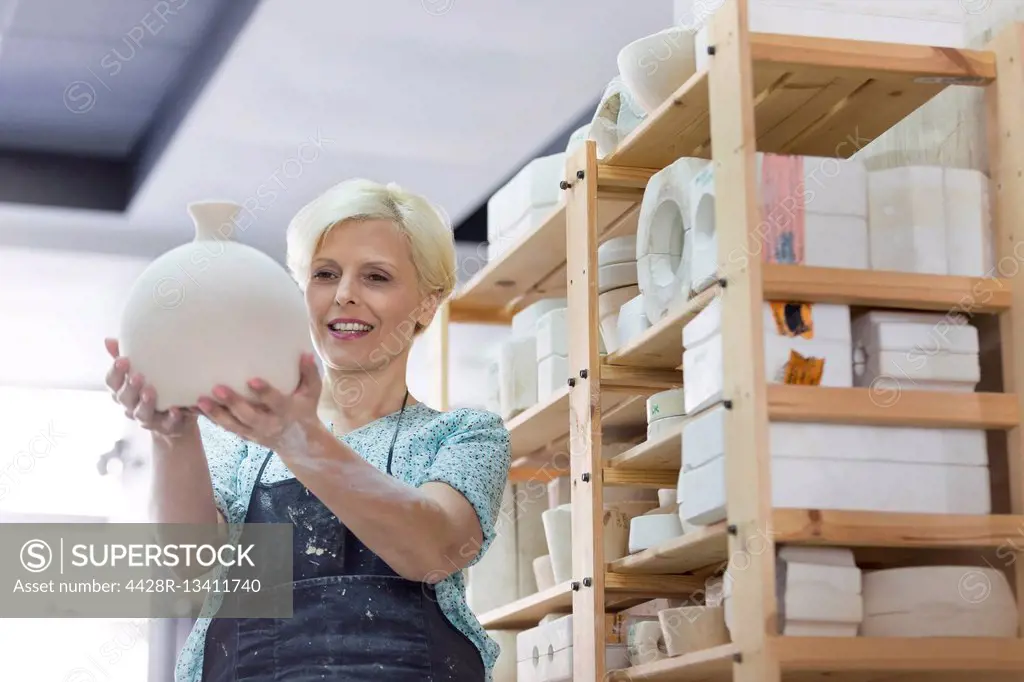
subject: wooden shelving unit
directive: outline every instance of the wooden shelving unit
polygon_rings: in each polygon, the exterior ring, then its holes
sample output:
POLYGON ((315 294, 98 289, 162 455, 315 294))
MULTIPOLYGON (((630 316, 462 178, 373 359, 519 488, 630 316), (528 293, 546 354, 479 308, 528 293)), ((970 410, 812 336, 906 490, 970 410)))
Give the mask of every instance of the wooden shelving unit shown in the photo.
POLYGON ((538 298, 567 297, 572 385, 508 423, 514 450, 513 481, 541 480, 564 474, 572 479, 573 580, 480 616, 487 629, 528 629, 549 613, 574 613, 573 678, 580 681, 726 680, 776 682, 781 679, 881 681, 908 674, 947 673, 940 679, 981 680, 988 673, 1014 673, 1001 679, 1024 679, 1024 639, 785 638, 776 632, 775 544, 831 545, 885 551, 1012 548, 1018 600, 1024 623, 1024 561, 1017 555, 1024 526, 1024 448, 1020 430, 1024 412, 1024 282, 1015 250, 1024 214, 1024 26, 1013 25, 980 51, 758 34, 748 32, 746 0, 725 0, 710 22, 713 52, 708 70, 692 77, 601 163, 590 141, 566 161, 564 202, 547 221, 482 271, 448 303, 449 321, 508 322, 513 314, 538 298), (951 84, 983 87, 989 102, 994 225, 999 258, 1018 264, 1007 277, 974 278, 768 264, 755 257, 738 261, 725 257, 757 241, 755 152, 848 157, 951 84), (988 429, 1008 433, 1009 513, 984 517, 772 508, 767 434, 769 420, 988 429), (966 394, 904 390, 881 399, 869 389, 784 386, 765 382, 761 304, 766 300, 838 303, 865 307, 997 314, 1001 338, 1003 392, 966 394), (602 435, 640 433, 645 425, 644 400, 650 393, 681 385, 681 328, 717 296, 723 298, 722 333, 727 339, 724 382, 731 405, 726 418, 727 520, 605 565, 601 519, 606 485, 673 486, 684 457, 679 432, 606 459, 602 455, 602 435), (720 280, 624 347, 604 357, 598 351, 597 246, 608 238, 634 232, 643 189, 652 173, 686 155, 713 159, 720 191, 716 203, 720 280), (734 625, 729 645, 609 673, 604 669, 605 614, 642 599, 683 595, 702 589, 706 571, 739 554, 746 566, 732 577, 734 625), (746 551, 756 535, 760 551, 746 551))

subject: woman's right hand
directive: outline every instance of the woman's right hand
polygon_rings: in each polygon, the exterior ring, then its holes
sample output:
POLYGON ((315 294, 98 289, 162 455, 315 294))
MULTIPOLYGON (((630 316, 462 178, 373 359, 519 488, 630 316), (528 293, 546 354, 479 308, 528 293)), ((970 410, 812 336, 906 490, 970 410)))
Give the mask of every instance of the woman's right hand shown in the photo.
POLYGON ((156 411, 156 390, 150 385, 145 384, 145 378, 139 374, 130 374, 130 363, 128 358, 119 356, 119 345, 117 340, 107 338, 105 344, 108 352, 114 361, 106 376, 106 383, 115 402, 123 406, 127 417, 136 421, 144 428, 152 432, 169 437, 181 436, 195 423, 197 416, 194 411, 174 407, 166 411, 156 411))

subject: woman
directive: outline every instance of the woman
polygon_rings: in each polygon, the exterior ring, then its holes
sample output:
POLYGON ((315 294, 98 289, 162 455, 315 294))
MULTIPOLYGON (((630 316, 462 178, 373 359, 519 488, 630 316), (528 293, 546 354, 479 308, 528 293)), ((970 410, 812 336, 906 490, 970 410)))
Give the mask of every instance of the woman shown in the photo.
POLYGON ((106 382, 127 414, 152 432, 154 448, 153 520, 162 523, 293 523, 293 618, 283 619, 199 619, 178 659, 176 682, 436 681, 479 682, 489 678, 498 650, 468 608, 460 570, 478 561, 490 543, 510 464, 509 435, 496 414, 466 408, 442 414, 410 396, 405 380, 411 341, 429 324, 439 303, 451 293, 456 278, 452 229, 427 200, 394 186, 356 180, 339 184, 299 211, 287 229, 288 266, 304 293, 315 348, 326 370, 322 381, 313 357, 302 358, 300 385, 288 395, 254 377, 249 386, 257 396, 251 400, 218 385, 193 408, 154 413, 155 392, 118 352, 116 340, 106 341, 114 361, 106 382))

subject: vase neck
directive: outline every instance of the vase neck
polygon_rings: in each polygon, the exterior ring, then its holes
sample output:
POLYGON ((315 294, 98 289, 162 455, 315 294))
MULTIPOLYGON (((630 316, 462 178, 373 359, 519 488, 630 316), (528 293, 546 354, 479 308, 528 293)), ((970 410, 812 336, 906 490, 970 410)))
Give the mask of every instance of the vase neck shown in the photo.
POLYGON ((242 207, 232 202, 196 202, 189 205, 188 211, 194 223, 196 240, 234 240, 237 225, 236 218, 242 207))

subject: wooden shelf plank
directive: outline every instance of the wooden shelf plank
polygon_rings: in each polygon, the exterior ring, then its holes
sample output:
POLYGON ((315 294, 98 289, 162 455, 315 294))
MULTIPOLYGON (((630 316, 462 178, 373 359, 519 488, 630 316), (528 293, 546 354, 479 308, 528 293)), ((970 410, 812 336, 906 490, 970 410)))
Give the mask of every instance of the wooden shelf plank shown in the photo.
POLYGON ((660 545, 617 560, 608 564, 607 570, 622 574, 637 575, 666 574, 680 574, 706 567, 726 560, 728 555, 726 522, 723 521, 671 539, 660 545))
MULTIPOLYGON (((995 80, 995 56, 990 52, 772 34, 750 33, 758 151, 846 158, 851 156, 950 85, 957 84, 985 85, 995 80)), ((603 162, 607 165, 661 169, 684 156, 710 158, 710 123, 707 72, 695 74, 655 111, 603 162)))
MULTIPOLYGON (((682 377, 679 373, 617 367, 608 369, 607 378, 602 373, 601 394, 602 429, 607 441, 629 442, 641 438, 647 427, 646 400, 648 396, 663 390, 681 385, 682 377)), ((565 386, 546 400, 535 405, 506 422, 512 443, 513 468, 534 468, 545 465, 560 448, 564 449, 562 467, 568 468, 568 450, 563 448, 569 432, 569 387, 565 386)))
POLYGON ((856 306, 972 313, 989 313, 1007 310, 1011 302, 1011 290, 1007 281, 1001 278, 935 275, 874 270, 828 268, 767 263, 762 265, 764 276, 764 299, 843 304, 856 306))
POLYGON ((1024 641, 1018 638, 917 638, 887 637, 779 637, 771 638, 770 643, 776 650, 786 672, 854 673, 877 672, 981 672, 1024 671, 1024 641))
POLYGON ((572 604, 572 591, 570 582, 565 582, 482 614, 478 618, 483 628, 487 630, 517 630, 535 627, 544 616, 554 613, 570 612, 572 604))
MULTIPOLYGON (((994 548, 1015 546, 1024 525, 1024 515, 994 515, 986 516, 894 513, 865 511, 821 510, 775 508, 772 514, 771 539, 778 545, 786 544, 858 547, 934 549, 965 548, 994 548)), ((728 558, 728 542, 726 522, 722 521, 667 541, 657 546, 608 563, 608 571, 631 575, 681 574, 725 562, 728 558)))
MULTIPOLYGON (((451 320, 459 322, 481 322, 510 321, 515 312, 540 299, 566 297, 566 206, 561 205, 538 227, 520 238, 495 260, 487 263, 484 250, 479 255, 481 269, 451 298, 450 309, 451 320)), ((612 195, 599 198, 598 225, 601 240, 635 233, 642 191, 620 196, 612 195)))
POLYGON ((681 430, 666 435, 653 441, 645 441, 625 452, 610 458, 607 465, 609 469, 636 471, 659 471, 664 470, 677 472, 681 466, 682 456, 681 449, 682 445, 681 430))
POLYGON ((902 386, 897 380, 884 378, 868 388, 816 387, 770 384, 767 388, 770 421, 856 424, 886 426, 908 426, 942 428, 1009 429, 1017 425, 1017 399, 1015 394, 993 393, 966 393, 913 390, 913 385, 902 386))
MULTIPOLYGON (((887 673, 902 672, 935 673, 949 672, 982 673, 1015 672, 1024 670, 1024 641, 1016 638, 958 638, 772 637, 767 642, 775 651, 784 673, 819 674, 831 681, 846 682, 868 682, 865 673, 887 673)), ((608 682, 705 682, 732 679, 733 656, 740 651, 736 645, 728 644, 685 655, 610 672, 608 682)))
POLYGON ((606 678, 607 682, 707 682, 713 680, 732 680, 733 657, 740 651, 735 644, 727 644, 673 658, 669 658, 620 670, 610 671, 606 678))
POLYGON ((643 470, 625 469, 605 467, 603 473, 603 481, 606 486, 617 486, 655 489, 676 488, 679 472, 667 470, 643 470))
POLYGON ((676 310, 670 312, 656 324, 651 326, 644 334, 621 347, 616 352, 608 354, 605 359, 605 365, 617 365, 643 368, 676 369, 682 365, 682 328, 711 302, 720 291, 717 286, 706 290, 691 298, 676 310))
MULTIPOLYGON (((764 299, 841 304, 879 308, 926 310, 947 312, 984 313, 998 312, 1007 309, 1010 303, 1010 288, 1003 279, 919 274, 887 271, 828 268, 767 263, 762 265, 764 276, 764 299)), ((641 335, 605 358, 605 365, 658 369, 675 369, 681 366, 682 328, 722 292, 717 284, 694 296, 641 335)))
POLYGON ((989 515, 985 516, 930 514, 885 513, 854 511, 824 510, 777 509, 773 512, 772 537, 777 544, 796 543, 807 545, 920 548, 999 548, 1020 540, 1021 529, 1024 529, 1024 515, 989 515))
MULTIPOLYGON (((480 615, 479 619, 485 630, 519 630, 536 626, 544 616, 554 613, 567 613, 571 611, 572 599, 572 581, 568 581, 480 615)), ((703 589, 705 581, 687 576, 641 575, 621 575, 609 573, 605 577, 606 602, 610 604, 609 611, 621 609, 649 599, 664 597, 687 597, 703 589)))

